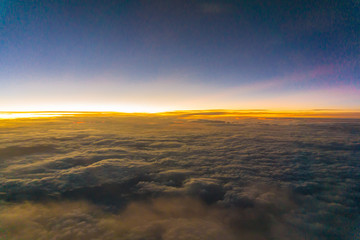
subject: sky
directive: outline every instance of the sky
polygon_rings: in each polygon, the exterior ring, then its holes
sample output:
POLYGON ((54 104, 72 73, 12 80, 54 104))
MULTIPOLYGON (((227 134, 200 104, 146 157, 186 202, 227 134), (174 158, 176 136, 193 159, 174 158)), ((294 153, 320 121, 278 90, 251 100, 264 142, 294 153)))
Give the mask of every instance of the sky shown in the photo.
POLYGON ((0 111, 104 111, 151 112, 191 109, 360 109, 360 3, 356 0, 282 1, 200 1, 191 0, 117 1, 108 0, 102 1, 56 1, 35 1, 1 0, 0 5, 0 111))

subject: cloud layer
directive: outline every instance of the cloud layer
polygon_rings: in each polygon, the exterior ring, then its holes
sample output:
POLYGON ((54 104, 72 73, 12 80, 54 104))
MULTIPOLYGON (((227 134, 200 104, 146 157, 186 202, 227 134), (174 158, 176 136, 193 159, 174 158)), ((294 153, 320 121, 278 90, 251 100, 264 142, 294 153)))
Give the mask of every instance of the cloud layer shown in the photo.
POLYGON ((357 120, 301 119, 250 119, 204 120, 194 120, 177 116, 141 116, 121 115, 79 116, 48 119, 32 119, 2 120, 0 126, 0 196, 3 202, 0 212, 1 234, 10 239, 21 239, 25 236, 30 239, 220 239, 268 239, 356 239, 360 222, 360 188, 358 184, 360 177, 360 124, 357 120))

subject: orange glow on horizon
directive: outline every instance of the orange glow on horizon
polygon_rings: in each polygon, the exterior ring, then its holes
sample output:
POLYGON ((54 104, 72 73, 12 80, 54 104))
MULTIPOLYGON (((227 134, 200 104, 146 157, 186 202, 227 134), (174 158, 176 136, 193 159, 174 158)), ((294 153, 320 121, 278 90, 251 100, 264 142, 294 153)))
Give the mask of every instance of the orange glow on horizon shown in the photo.
POLYGON ((0 120, 3 119, 9 119, 28 118, 49 118, 54 117, 69 116, 73 116, 80 113, 74 113, 66 112, 68 113, 62 112, 64 113, 56 112, 0 112, 0 120))
POLYGON ((54 111, 14 112, 0 112, 0 120, 5 119, 34 118, 41 118, 68 117, 91 115, 93 116, 120 115, 142 116, 147 115, 176 117, 184 119, 231 119, 238 120, 248 118, 256 118, 260 120, 263 120, 275 118, 349 118, 360 119, 360 110, 333 110, 329 109, 317 110, 269 110, 259 109, 239 110, 219 109, 217 110, 186 110, 150 112, 140 111, 142 112, 102 111, 74 111, 68 112, 64 111, 52 112, 54 111))
POLYGON ((176 111, 163 114, 175 115, 179 115, 183 118, 188 119, 220 119, 218 118, 229 119, 256 118, 262 120, 274 118, 356 118, 354 119, 360 118, 360 110, 334 110, 330 109, 318 110, 262 110, 253 109, 251 110, 213 110, 191 111, 176 111))
POLYGON ((55 112, 59 113, 70 112, 77 112, 75 113, 84 112, 108 112, 131 113, 156 113, 176 110, 170 108, 145 105, 135 104, 121 104, 117 105, 105 104, 101 105, 95 104, 69 104, 64 105, 60 104, 55 104, 53 105, 43 105, 21 106, 17 105, 17 106, 8 107, 4 108, 0 108, 0 112, 13 113, 35 113, 33 112, 42 113, 46 113, 55 112))

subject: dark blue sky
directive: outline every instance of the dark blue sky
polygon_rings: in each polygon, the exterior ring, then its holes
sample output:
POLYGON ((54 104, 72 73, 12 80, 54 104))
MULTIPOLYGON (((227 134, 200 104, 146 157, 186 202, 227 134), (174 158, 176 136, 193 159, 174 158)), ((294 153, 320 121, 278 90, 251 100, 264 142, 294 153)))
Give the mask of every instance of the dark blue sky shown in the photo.
POLYGON ((357 0, 349 1, 185 1, 160 0, 152 1, 1 1, 0 90, 1 108, 8 110, 30 104, 41 109, 62 103, 66 104, 102 106, 125 106, 132 105, 165 108, 249 108, 309 108, 313 107, 360 108, 359 94, 360 86, 360 4, 357 0))

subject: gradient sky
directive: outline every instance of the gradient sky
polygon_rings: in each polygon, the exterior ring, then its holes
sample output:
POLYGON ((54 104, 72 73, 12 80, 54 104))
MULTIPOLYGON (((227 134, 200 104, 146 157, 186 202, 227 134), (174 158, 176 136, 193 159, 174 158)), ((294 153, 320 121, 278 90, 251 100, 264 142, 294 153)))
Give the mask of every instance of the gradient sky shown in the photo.
POLYGON ((109 1, 74 0, 62 1, 30 1, 2 0, 0 4, 1 23, 0 30, 0 111, 66 110, 131 111, 160 111, 182 109, 211 109, 220 108, 243 109, 300 109, 327 108, 360 109, 360 2, 356 0, 282 1, 203 1, 199 0, 109 1))

